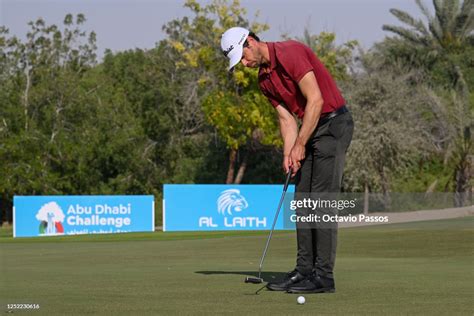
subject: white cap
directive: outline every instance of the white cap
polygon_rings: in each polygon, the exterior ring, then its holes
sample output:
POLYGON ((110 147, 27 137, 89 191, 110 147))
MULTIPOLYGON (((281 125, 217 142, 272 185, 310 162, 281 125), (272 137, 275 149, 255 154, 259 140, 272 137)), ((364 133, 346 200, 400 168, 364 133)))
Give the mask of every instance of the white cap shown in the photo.
POLYGON ((243 49, 243 45, 249 34, 249 30, 239 27, 233 27, 224 32, 221 39, 221 47, 224 55, 230 59, 230 62, 228 70, 230 70, 239 63, 242 57, 243 49))

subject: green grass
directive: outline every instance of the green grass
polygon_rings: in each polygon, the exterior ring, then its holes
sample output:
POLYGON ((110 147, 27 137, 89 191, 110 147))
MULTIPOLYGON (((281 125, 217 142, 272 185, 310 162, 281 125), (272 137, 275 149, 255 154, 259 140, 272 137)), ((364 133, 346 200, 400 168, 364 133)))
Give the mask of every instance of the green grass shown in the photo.
MULTIPOLYGON (((120 234, 106 234, 84 235, 74 235, 54 237, 50 236, 40 237, 13 238, 12 228, 2 228, 0 231, 0 243, 46 243, 69 242, 86 242, 135 241, 166 241, 175 240, 198 239, 220 238, 238 236, 260 236, 258 235, 268 236, 268 231, 221 231, 199 232, 152 232, 144 232, 120 234)), ((289 233, 277 231, 275 234, 289 233)))
MULTIPOLYGON (((296 305, 296 296, 286 293, 263 291, 258 295, 253 294, 260 286, 242 283, 246 275, 255 275, 267 232, 164 233, 74 236, 55 238, 11 238, 8 232, 0 230, 0 301, 3 311, 8 303, 40 303, 40 310, 14 311, 15 314, 62 315, 115 314, 119 315, 196 314, 202 315, 221 314, 258 315, 262 314, 376 315, 419 315, 472 315, 474 311, 474 217, 460 219, 344 229, 340 229, 338 255, 336 266, 336 293, 306 295, 306 305, 296 305)), ((294 267, 296 242, 293 232, 278 232, 273 239, 265 265, 265 280, 273 280, 294 267)))

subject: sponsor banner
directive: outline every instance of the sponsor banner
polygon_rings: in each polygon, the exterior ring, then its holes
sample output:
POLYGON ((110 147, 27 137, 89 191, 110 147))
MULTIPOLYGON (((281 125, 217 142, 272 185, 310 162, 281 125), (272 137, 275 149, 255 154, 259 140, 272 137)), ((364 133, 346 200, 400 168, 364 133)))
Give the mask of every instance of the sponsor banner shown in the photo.
POLYGON ((129 195, 125 196, 14 196, 14 237, 25 237, 48 236, 84 234, 113 233, 154 231, 154 196, 150 195, 142 196, 134 196, 129 195))
MULTIPOLYGON (((163 231, 234 230, 267 230, 271 228, 277 207, 283 191, 283 185, 164 185, 163 214, 163 231)), ((283 210, 281 210, 275 229, 291 229, 291 227, 284 227, 283 210)), ((294 185, 288 188, 289 193, 294 191, 294 185)))
MULTIPOLYGON (((453 217, 472 215, 472 196, 449 193, 393 193, 388 194, 347 192, 294 192, 294 186, 290 186, 283 202, 275 229, 280 230, 309 229, 333 229, 338 226, 349 227, 386 224, 445 218, 447 214, 459 214, 453 217), (450 211, 444 215, 443 211, 450 211)), ((281 197, 283 185, 165 185, 163 204, 163 231, 231 230, 266 230, 271 228, 277 207, 281 197)))

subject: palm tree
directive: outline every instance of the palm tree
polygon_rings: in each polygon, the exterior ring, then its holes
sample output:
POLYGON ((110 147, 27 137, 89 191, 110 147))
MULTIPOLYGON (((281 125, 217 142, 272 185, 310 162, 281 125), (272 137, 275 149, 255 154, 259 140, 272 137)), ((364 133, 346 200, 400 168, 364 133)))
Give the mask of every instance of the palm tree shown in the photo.
POLYGON ((392 32, 398 35, 403 39, 408 41, 415 45, 431 49, 442 50, 450 50, 462 47, 462 45, 469 43, 474 43, 474 0, 464 0, 462 4, 457 0, 433 0, 434 12, 434 17, 421 0, 415 0, 421 11, 428 21, 427 25, 420 19, 415 19, 408 13, 404 11, 392 8, 390 12, 408 27, 389 25, 383 25, 383 30, 392 32))
MULTIPOLYGON (((474 0, 456 0, 433 0, 434 16, 421 0, 414 0, 427 20, 427 25, 420 19, 416 19, 406 12, 392 8, 390 12, 408 27, 388 25, 383 25, 383 30, 395 33, 400 37, 388 39, 377 47, 391 57, 401 61, 411 68, 417 67, 431 73, 435 64, 443 66, 437 70, 443 69, 450 79, 450 84, 437 89, 438 95, 434 91, 432 100, 433 112, 438 115, 433 124, 437 124, 436 130, 441 131, 444 136, 440 148, 444 154, 445 167, 449 164, 453 166, 453 177, 451 182, 454 186, 456 207, 465 204, 472 192, 472 180, 474 167, 473 152, 474 148, 471 137, 473 106, 471 92, 472 86, 466 82, 464 72, 471 73, 466 66, 462 69, 456 56, 461 56, 471 51, 474 44, 474 0)), ((436 143, 438 137, 433 134, 436 143)))

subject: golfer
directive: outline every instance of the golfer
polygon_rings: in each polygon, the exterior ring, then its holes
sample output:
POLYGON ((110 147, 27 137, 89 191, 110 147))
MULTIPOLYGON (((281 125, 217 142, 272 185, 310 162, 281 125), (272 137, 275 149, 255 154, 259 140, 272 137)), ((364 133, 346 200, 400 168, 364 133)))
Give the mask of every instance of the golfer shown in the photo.
MULTIPOLYGON (((284 143, 283 154, 283 168, 287 173, 290 169, 295 179, 296 195, 326 192, 336 193, 341 191, 341 186, 346 152, 352 139, 353 129, 353 121, 350 113, 345 105, 345 101, 332 76, 310 48, 301 43, 292 40, 280 42, 263 42, 253 33, 243 28, 235 27, 228 29, 221 37, 221 47, 224 55, 230 59, 229 72, 240 62, 244 67, 259 68, 258 79, 260 89, 278 113, 281 133, 284 143)), ((292 293, 306 293, 335 292, 335 284, 333 271, 336 257, 337 223, 322 228, 304 227, 296 223, 297 251, 296 269, 286 274, 285 279, 267 284, 268 289, 276 291, 286 291, 292 293)), ((301 214, 305 214, 305 210, 297 211, 301 214)))

